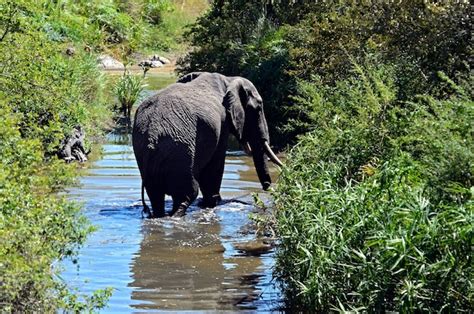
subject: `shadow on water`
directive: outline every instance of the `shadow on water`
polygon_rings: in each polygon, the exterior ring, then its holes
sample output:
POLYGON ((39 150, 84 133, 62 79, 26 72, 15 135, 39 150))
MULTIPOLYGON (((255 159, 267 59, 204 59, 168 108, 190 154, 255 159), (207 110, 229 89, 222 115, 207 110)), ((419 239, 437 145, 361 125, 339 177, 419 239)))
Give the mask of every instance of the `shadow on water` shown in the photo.
MULTIPOLYGON (((230 151, 226 159, 225 172, 221 190, 224 200, 237 198, 245 202, 231 202, 218 206, 214 209, 199 209, 193 203, 184 219, 169 218, 150 220, 141 218, 140 177, 131 146, 130 135, 110 134, 103 148, 103 155, 91 164, 87 172, 81 179, 81 186, 69 191, 69 198, 84 202, 84 214, 100 229, 92 234, 80 252, 78 265, 66 262, 63 278, 70 284, 87 293, 107 287, 114 287, 115 291, 109 302, 109 307, 102 312, 154 312, 158 311, 195 310, 203 311, 230 310, 272 311, 280 307, 281 295, 272 282, 272 268, 274 264, 274 251, 270 248, 255 254, 244 254, 241 247, 256 240, 250 227, 249 212, 256 210, 253 206, 244 204, 252 202, 251 192, 262 192, 251 159, 239 151, 230 151)), ((171 198, 166 199, 167 210, 171 209, 171 198)))

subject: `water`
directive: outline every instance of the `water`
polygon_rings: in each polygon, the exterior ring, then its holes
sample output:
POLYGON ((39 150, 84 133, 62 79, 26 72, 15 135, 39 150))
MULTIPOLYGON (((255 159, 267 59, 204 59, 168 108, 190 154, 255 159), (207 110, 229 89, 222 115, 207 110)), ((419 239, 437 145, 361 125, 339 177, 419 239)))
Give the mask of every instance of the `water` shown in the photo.
MULTIPOLYGON (((84 203, 84 214, 100 229, 92 234, 80 252, 78 265, 66 262, 63 277, 71 285, 86 293, 109 287, 116 288, 104 313, 130 312, 144 313, 182 310, 186 311, 247 310, 263 312, 277 310, 282 295, 272 282, 272 268, 274 264, 274 252, 271 245, 256 237, 248 214, 257 210, 252 204, 252 193, 257 191, 268 204, 268 195, 262 192, 251 159, 238 151, 228 152, 221 192, 224 200, 238 199, 243 202, 230 202, 211 209, 200 209, 193 203, 185 218, 141 219, 140 186, 141 182, 129 137, 110 134, 102 147, 103 153, 99 159, 92 161, 81 180, 80 186, 69 191, 70 198, 84 203)), ((166 209, 171 209, 171 198, 166 199, 166 209)), ((276 172, 273 168, 272 177, 276 179, 276 172)))

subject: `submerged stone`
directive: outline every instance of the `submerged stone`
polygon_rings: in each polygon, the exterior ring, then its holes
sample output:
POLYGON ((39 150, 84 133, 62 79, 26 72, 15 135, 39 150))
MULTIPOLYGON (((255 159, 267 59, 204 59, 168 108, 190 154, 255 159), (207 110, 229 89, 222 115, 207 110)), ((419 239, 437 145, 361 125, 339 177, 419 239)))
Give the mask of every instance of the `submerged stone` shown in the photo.
POLYGON ((247 255, 260 255, 269 252, 273 247, 272 245, 264 242, 265 241, 259 240, 252 240, 254 241, 250 241, 241 243, 235 243, 233 244, 235 249, 247 255))

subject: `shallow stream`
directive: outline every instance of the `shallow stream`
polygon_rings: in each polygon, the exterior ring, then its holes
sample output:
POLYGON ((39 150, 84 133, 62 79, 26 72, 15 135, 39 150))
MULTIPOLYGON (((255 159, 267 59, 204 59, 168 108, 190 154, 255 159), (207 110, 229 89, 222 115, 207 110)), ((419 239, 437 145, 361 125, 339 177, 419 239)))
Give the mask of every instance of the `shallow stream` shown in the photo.
MULTIPOLYGON (((274 264, 274 251, 269 245, 256 238, 249 216, 256 208, 246 203, 252 203, 252 193, 258 192, 267 203, 269 195, 262 193, 251 159, 239 151, 228 151, 221 193, 224 200, 236 199, 240 202, 230 202, 212 209, 199 209, 194 203, 185 218, 141 219, 140 177, 128 135, 110 134, 102 147, 103 153, 97 160, 91 161, 81 179, 79 187, 69 190, 69 197, 84 203, 84 214, 100 229, 91 235, 79 255, 78 264, 66 263, 63 278, 71 285, 84 292, 111 287, 115 289, 106 309, 101 312, 131 312, 144 313, 182 310, 186 311, 247 310, 263 312, 277 309, 281 300, 281 294, 272 281, 272 268, 274 264)), ((161 74, 149 75, 149 89, 155 90, 172 81, 174 77, 161 74)), ((168 211, 171 206, 171 199, 167 198, 166 205, 168 211)), ((276 172, 273 168, 272 177, 276 179, 276 172)))

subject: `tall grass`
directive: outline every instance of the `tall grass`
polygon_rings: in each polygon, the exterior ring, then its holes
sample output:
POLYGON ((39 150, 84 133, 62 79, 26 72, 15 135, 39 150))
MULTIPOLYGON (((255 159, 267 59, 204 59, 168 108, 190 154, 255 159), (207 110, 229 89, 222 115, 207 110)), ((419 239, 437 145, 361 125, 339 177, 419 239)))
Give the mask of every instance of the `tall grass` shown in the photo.
POLYGON ((365 311, 372 312, 391 311, 412 312, 421 311, 468 312, 473 306, 473 284, 472 241, 474 234, 474 208, 472 199, 473 121, 473 101, 462 89, 451 99, 438 100, 430 96, 421 96, 412 102, 398 102, 392 66, 370 63, 361 66, 353 64, 353 78, 338 83, 336 87, 329 87, 317 81, 301 85, 300 109, 311 113, 306 118, 313 131, 303 137, 291 151, 276 188, 275 195, 277 227, 282 242, 277 255, 276 275, 281 281, 291 307, 313 311, 365 311))
POLYGON ((143 82, 143 77, 125 72, 123 76, 120 77, 114 88, 115 93, 121 106, 121 111, 125 119, 127 126, 130 127, 131 123, 131 113, 133 105, 139 100, 141 95, 143 91, 146 86, 143 82))

